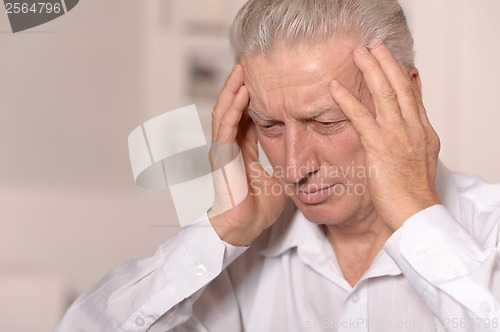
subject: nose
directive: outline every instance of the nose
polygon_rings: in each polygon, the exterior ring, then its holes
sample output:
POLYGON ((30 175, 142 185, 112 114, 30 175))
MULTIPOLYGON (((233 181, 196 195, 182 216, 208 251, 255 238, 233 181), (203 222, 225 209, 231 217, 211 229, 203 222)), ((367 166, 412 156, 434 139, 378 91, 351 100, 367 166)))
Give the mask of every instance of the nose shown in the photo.
POLYGON ((320 163, 315 152, 314 144, 310 139, 305 131, 300 129, 291 129, 286 131, 285 138, 285 179, 289 182, 294 183, 298 183, 312 174, 318 171, 320 167, 320 163))

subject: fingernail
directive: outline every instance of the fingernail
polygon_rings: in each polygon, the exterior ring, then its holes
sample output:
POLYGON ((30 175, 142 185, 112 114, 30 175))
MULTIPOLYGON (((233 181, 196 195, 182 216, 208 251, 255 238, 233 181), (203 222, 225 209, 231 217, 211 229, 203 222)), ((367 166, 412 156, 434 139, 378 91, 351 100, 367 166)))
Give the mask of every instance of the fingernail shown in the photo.
POLYGON ((331 87, 334 88, 335 88, 339 86, 339 82, 336 80, 332 80, 330 83, 331 87))

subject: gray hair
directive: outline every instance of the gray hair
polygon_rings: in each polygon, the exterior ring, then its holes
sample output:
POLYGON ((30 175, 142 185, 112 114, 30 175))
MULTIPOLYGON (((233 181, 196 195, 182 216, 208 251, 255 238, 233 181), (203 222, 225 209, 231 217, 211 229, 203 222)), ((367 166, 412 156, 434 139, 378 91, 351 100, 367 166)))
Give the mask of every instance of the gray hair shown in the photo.
POLYGON ((398 61, 409 67, 413 67, 414 62, 413 39, 409 30, 404 12, 397 0, 249 0, 239 11, 230 28, 230 41, 237 63, 242 56, 258 53, 266 54, 274 49, 280 41, 289 46, 296 42, 321 42, 336 36, 347 36, 354 38, 355 42, 368 47, 374 47, 383 41, 389 47, 398 61))

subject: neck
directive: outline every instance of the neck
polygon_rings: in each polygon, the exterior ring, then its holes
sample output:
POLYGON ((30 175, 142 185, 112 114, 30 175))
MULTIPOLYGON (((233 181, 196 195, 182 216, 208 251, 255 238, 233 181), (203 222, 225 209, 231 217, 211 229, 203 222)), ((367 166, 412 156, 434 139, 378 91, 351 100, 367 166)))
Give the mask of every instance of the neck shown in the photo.
POLYGON ((338 244, 358 242, 359 241, 364 243, 369 242, 374 242, 378 239, 383 239, 384 242, 391 236, 393 232, 383 221, 374 210, 374 211, 362 219, 339 225, 325 225, 325 230, 330 242, 334 242, 338 244))
POLYGON ((375 211, 364 219, 354 221, 348 224, 340 225, 325 225, 325 232, 335 253, 345 279, 353 286, 358 282, 371 265, 388 238, 392 235, 393 231, 383 222, 375 211))

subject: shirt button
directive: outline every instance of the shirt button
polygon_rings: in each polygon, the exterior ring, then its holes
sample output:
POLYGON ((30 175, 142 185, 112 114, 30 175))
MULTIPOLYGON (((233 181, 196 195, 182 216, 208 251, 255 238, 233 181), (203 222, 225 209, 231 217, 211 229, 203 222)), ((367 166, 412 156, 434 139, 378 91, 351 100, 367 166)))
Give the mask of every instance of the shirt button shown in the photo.
POLYGON ((491 310, 491 305, 487 302, 482 302, 480 306, 480 310, 484 313, 489 313, 491 310))
POLYGON ((360 299, 360 297, 357 293, 355 294, 351 297, 351 301, 354 303, 358 303, 360 299))
POLYGON ((138 327, 143 327, 145 324, 145 320, 143 318, 139 317, 140 318, 136 318, 135 323, 138 327))
POLYGON ((197 264, 196 270, 196 274, 199 276, 203 276, 206 272, 206 267, 203 265, 199 264, 198 266, 197 264))
POLYGON ((429 249, 427 248, 421 248, 417 250, 416 255, 417 257, 421 259, 426 258, 429 254, 429 249))

